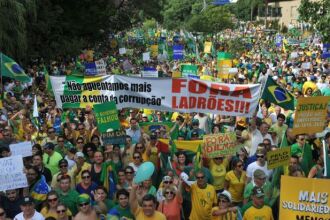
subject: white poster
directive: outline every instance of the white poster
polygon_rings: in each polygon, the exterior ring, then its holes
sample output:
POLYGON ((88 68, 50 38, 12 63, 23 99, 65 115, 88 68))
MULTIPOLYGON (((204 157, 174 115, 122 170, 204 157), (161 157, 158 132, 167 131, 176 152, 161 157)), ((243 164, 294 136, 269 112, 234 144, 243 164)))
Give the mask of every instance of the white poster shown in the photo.
POLYGON ((147 53, 143 53, 143 61, 146 62, 150 60, 150 52, 145 52, 147 53))
POLYGON ((26 142, 22 142, 14 144, 9 145, 12 157, 13 156, 22 155, 22 157, 25 157, 32 156, 32 143, 28 141, 26 142))
POLYGON ((4 191, 7 190, 20 188, 27 187, 28 185, 26 176, 23 171, 24 167, 23 166, 23 160, 22 156, 10 156, 12 157, 8 157, 0 159, 0 191, 4 191))

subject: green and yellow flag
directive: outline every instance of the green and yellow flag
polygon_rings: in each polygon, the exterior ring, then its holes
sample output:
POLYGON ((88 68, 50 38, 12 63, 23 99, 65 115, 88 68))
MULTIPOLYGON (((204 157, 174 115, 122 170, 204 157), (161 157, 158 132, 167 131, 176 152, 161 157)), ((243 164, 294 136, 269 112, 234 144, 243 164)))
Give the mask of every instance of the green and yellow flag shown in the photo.
POLYGON ((11 58, 2 53, 0 53, 1 63, 1 72, 2 76, 8 77, 22 82, 30 82, 31 80, 31 78, 27 75, 25 73, 21 66, 11 58))

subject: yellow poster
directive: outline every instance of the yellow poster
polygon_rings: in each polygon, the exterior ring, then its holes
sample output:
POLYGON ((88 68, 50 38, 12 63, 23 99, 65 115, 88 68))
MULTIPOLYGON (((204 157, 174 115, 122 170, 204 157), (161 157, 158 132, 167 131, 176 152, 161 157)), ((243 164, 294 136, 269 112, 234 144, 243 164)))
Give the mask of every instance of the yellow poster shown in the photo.
POLYGON ((326 96, 320 96, 316 97, 307 97, 298 99, 298 102, 295 115, 293 127, 293 134, 311 133, 315 133, 323 131, 324 129, 326 119, 328 104, 330 97, 326 96))
POLYGON ((154 58, 158 56, 158 45, 151 45, 150 47, 151 57, 152 57, 154 58))
POLYGON ((269 169, 273 169, 280 166, 287 165, 289 164, 290 156, 290 147, 284 147, 273 151, 269 151, 266 156, 267 158, 267 168, 269 169))
POLYGON ((206 41, 204 44, 204 53, 211 53, 212 42, 210 42, 206 41))
POLYGON ((219 70, 218 74, 218 78, 226 79, 230 78, 230 79, 234 77, 236 75, 234 74, 230 74, 229 71, 233 64, 232 65, 232 60, 230 59, 226 59, 224 60, 219 60, 218 63, 218 70, 219 70))
POLYGON ((329 199, 330 189, 330 180, 326 179, 319 179, 303 178, 286 176, 282 176, 281 179, 280 204, 279 220, 304 220, 308 219, 321 220, 321 219, 326 220, 330 219, 330 203, 329 199))
POLYGON ((223 133, 207 135, 204 135, 203 138, 204 145, 203 146, 203 155, 206 157, 210 158, 214 158, 220 156, 222 156, 235 155, 238 150, 241 146, 237 145, 236 138, 236 133, 234 132, 230 132, 226 133, 223 133))

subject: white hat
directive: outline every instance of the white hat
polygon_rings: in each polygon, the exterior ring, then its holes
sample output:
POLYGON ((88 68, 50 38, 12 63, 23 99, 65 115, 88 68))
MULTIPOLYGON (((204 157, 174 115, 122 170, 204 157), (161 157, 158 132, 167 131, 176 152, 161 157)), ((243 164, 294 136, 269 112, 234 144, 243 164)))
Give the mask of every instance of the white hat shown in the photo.
POLYGON ((80 157, 84 158, 84 154, 82 152, 77 152, 75 155, 75 157, 78 157, 76 158, 80 157))
POLYGON ((226 190, 222 191, 220 194, 219 192, 217 196, 219 197, 217 198, 221 197, 225 197, 229 200, 230 204, 232 202, 232 198, 230 192, 227 191, 226 190))

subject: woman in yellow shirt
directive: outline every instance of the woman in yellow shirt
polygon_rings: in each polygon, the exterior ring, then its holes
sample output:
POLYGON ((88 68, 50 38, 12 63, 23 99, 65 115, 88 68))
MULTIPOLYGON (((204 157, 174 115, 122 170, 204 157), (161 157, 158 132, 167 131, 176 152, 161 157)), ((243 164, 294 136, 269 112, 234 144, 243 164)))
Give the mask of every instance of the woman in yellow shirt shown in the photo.
POLYGON ((228 191, 224 190, 224 191, 218 194, 218 205, 217 207, 213 207, 211 213, 212 213, 211 218, 211 220, 236 220, 237 218, 237 207, 232 207, 231 201, 231 195, 228 191))
MULTIPOLYGON (((54 191, 50 191, 47 195, 47 199, 45 207, 42 208, 41 213, 45 218, 52 217, 57 219, 58 218, 57 207, 59 203, 59 199, 58 194, 54 191)), ((69 216, 71 216, 72 215, 70 211, 68 210, 66 210, 66 214, 69 216)))
POLYGON ((224 188, 230 192, 232 196, 232 201, 234 205, 239 205, 241 204, 243 200, 243 196, 246 179, 246 173, 243 169, 243 161, 237 159, 233 159, 232 164, 233 170, 230 171, 226 174, 224 188))
POLYGON ((213 181, 212 184, 214 187, 217 193, 222 191, 224 189, 225 177, 227 171, 226 168, 228 164, 228 160, 222 156, 217 156, 219 157, 214 158, 209 161, 209 168, 211 173, 213 177, 213 181))

